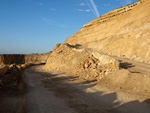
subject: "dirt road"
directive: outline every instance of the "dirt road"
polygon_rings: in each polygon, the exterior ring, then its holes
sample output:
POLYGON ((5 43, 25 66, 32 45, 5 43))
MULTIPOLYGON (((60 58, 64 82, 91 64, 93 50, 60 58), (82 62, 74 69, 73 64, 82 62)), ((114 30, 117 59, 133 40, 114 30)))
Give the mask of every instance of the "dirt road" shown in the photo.
MULTIPOLYGON (((104 106, 104 105, 101 101, 97 101, 97 99, 90 96, 90 94, 87 94, 83 91, 78 88, 74 87, 73 85, 69 83, 70 80, 75 80, 75 78, 70 78, 70 77, 63 74, 49 73, 45 73, 37 72, 43 67, 39 67, 35 66, 37 67, 33 67, 26 70, 24 76, 26 84, 27 82, 27 87, 28 91, 26 95, 25 94, 26 106, 26 112, 29 113, 117 113, 116 111, 109 106, 104 106), (65 83, 66 80, 68 83, 65 83), (42 76, 43 74, 43 78, 42 76)), ((78 86, 80 84, 79 82, 78 86)))
POLYGON ((25 98, 26 102, 26 112, 29 113, 132 113, 149 113, 150 111, 150 105, 145 102, 140 102, 136 100, 135 96, 130 94, 126 94, 122 92, 114 92, 114 91, 102 86, 100 86, 95 82, 94 81, 90 82, 85 81, 75 77, 71 77, 64 74, 54 73, 46 73, 41 71, 42 67, 40 66, 35 66, 26 70, 24 75, 27 86, 28 91, 24 98, 25 98))
POLYGON ((26 84, 27 86, 26 91, 27 92, 16 95, 15 93, 10 95, 4 94, 6 95, 1 96, 0 101, 0 113, 150 113, 150 103, 148 98, 143 99, 140 99, 140 96, 135 95, 117 91, 114 90, 109 88, 110 87, 105 87, 99 84, 98 85, 96 81, 86 81, 82 79, 75 77, 71 77, 67 75, 54 72, 49 73, 44 72, 41 70, 43 66, 34 66, 25 70, 24 73, 23 77, 26 84))

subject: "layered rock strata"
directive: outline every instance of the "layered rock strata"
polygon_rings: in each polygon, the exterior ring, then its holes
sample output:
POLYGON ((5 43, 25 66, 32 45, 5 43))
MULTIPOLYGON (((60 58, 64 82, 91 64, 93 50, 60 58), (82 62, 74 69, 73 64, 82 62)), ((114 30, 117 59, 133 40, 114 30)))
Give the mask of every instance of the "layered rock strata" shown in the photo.
POLYGON ((150 0, 141 0, 137 2, 111 11, 86 24, 78 32, 71 36, 66 39, 65 43, 68 43, 73 45, 78 44, 86 46, 86 47, 94 49, 110 55, 114 55, 120 57, 124 57, 132 59, 138 61, 143 62, 150 63, 150 7, 149 9, 150 4, 150 0))

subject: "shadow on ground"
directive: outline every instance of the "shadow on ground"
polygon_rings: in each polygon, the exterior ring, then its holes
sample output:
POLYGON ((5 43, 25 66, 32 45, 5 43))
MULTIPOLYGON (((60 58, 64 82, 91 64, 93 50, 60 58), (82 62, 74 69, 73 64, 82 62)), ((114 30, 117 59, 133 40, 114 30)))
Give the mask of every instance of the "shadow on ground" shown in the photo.
POLYGON ((120 67, 126 69, 133 67, 135 67, 135 65, 131 64, 133 63, 123 62, 123 60, 118 60, 120 63, 120 67))
POLYGON ((48 89, 49 90, 54 92, 55 96, 62 99, 68 103, 69 107, 71 107, 76 110, 77 110, 77 113, 121 113, 119 112, 128 113, 150 113, 150 99, 146 99, 145 101, 141 102, 138 101, 138 100, 127 102, 129 103, 121 104, 120 102, 116 102, 117 98, 117 93, 115 92, 107 94, 103 94, 105 93, 101 91, 93 91, 89 92, 88 89, 92 89, 96 84, 90 84, 91 82, 95 82, 93 81, 84 81, 75 83, 71 81, 78 80, 80 78, 76 77, 61 76, 62 74, 47 73, 43 72, 42 75, 42 80, 44 84, 44 87, 48 89), (70 81, 68 84, 68 82, 65 81, 70 81))
MULTIPOLYGON (((56 97, 64 101, 68 106, 70 108, 77 112, 74 113, 150 113, 150 99, 147 99, 142 102, 140 102, 137 100, 122 104, 121 102, 116 101, 118 97, 118 96, 116 92, 108 93, 107 94, 102 91, 94 90, 94 86, 95 87, 97 83, 94 81, 79 81, 79 77, 73 77, 67 76, 64 74, 54 73, 42 72, 38 70, 34 70, 34 68, 32 67, 39 67, 38 66, 29 67, 29 68, 33 68, 31 73, 37 73, 41 75, 41 79, 45 88, 51 91, 55 96, 56 97)), ((0 113, 26 113, 25 110, 24 99, 23 94, 15 95, 15 93, 2 93, 0 90, 0 113)), ((24 93, 28 93, 28 90, 27 92, 24 93)))

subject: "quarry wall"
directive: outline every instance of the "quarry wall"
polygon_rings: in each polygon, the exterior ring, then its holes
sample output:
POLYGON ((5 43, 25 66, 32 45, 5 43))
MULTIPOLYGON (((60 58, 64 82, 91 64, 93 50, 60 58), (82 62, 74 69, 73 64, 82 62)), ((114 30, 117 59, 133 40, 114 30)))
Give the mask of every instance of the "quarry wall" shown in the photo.
POLYGON ((46 54, 4 54, 2 55, 1 53, 0 58, 0 64, 19 64, 34 63, 32 64, 39 63, 45 63, 49 55, 49 53, 44 53, 46 54))
POLYGON ((76 33, 66 39, 65 43, 71 44, 74 45, 79 44, 85 46, 89 48, 95 49, 102 52, 106 54, 132 59, 136 61, 150 63, 150 26, 150 7, 149 9, 150 4, 150 0, 146 0, 142 1, 141 0, 137 2, 111 11, 86 24, 76 33))

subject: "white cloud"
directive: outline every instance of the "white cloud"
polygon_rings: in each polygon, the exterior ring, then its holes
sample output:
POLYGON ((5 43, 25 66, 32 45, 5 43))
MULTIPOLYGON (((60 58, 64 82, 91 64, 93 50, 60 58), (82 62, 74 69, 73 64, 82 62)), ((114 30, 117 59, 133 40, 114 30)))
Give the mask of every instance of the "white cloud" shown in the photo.
POLYGON ((95 16, 99 17, 100 15, 96 5, 94 1, 95 0, 91 0, 87 1, 89 0, 86 0, 89 7, 95 16), (91 2, 89 4, 89 1, 91 2))
POLYGON ((67 28, 68 26, 64 24, 61 24, 57 22, 50 19, 45 18, 41 18, 46 24, 51 25, 62 28, 67 28))
POLYGON ((95 3, 94 4, 94 0, 90 0, 90 1, 95 12, 98 18, 100 16, 99 12, 95 3))
POLYGON ((80 3, 80 6, 85 6, 85 3, 80 3))
POLYGON ((90 12, 90 10, 88 9, 84 10, 80 9, 78 9, 78 11, 83 12, 90 12))
POLYGON ((54 21, 46 18, 42 18, 42 19, 46 24, 51 25, 55 22, 54 21))
POLYGON ((87 4, 83 2, 82 3, 76 4, 74 5, 78 6, 82 6, 80 7, 85 6, 87 5, 87 4))
POLYGON ((55 11, 57 9, 53 8, 50 8, 51 11, 55 11))

